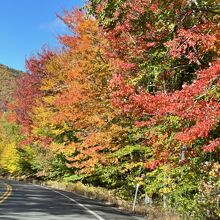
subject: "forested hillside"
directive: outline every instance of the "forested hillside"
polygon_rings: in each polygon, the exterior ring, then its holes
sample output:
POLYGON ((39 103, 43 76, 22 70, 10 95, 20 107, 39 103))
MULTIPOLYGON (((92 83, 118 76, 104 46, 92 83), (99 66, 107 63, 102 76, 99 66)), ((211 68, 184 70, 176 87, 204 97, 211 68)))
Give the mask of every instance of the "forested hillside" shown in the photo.
POLYGON ((12 99, 12 95, 13 91, 15 88, 15 82, 16 76, 17 78, 20 73, 21 72, 14 69, 8 67, 4 65, 0 64, 0 108, 2 111, 6 110, 6 106, 12 99))
POLYGON ((136 185, 140 184, 139 198, 151 198, 155 207, 164 207, 190 219, 220 219, 219 201, 220 181, 220 62, 220 34, 219 17, 220 11, 218 1, 212 0, 195 1, 173 0, 122 0, 90 0, 85 10, 66 11, 59 17, 69 29, 69 34, 59 36, 60 50, 44 48, 26 61, 27 73, 18 76, 15 92, 8 111, 2 114, 0 126, 0 165, 2 173, 20 176, 23 175, 44 180, 57 180, 71 182, 81 181, 86 184, 114 189, 120 198, 132 200, 136 185))

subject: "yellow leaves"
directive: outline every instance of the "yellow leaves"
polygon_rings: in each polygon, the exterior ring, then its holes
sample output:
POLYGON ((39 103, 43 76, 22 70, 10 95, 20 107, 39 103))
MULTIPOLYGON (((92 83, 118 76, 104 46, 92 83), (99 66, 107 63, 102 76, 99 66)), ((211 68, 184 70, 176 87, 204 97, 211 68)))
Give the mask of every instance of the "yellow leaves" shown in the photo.
POLYGON ((67 157, 67 159, 69 158, 70 160, 69 156, 71 156, 76 150, 76 144, 74 143, 68 144, 70 145, 65 145, 58 143, 52 142, 51 146, 50 144, 50 149, 51 151, 54 155, 62 153, 63 154, 67 157))
POLYGON ((211 170, 210 168, 209 175, 214 178, 219 178, 220 180, 220 164, 216 162, 217 163, 213 163, 212 168, 211 170))
POLYGON ((16 173, 20 171, 20 158, 19 153, 17 147, 18 143, 22 140, 22 136, 20 135, 19 130, 17 125, 8 123, 7 121, 8 113, 5 113, 0 119, 0 169, 2 169, 9 173, 16 173))
POLYGON ((16 148, 16 143, 14 142, 8 142, 4 141, 0 143, 0 168, 2 168, 10 173, 15 173, 19 171, 19 156, 18 152, 16 148))
POLYGON ((56 136, 57 136, 63 133, 64 131, 64 130, 60 128, 56 128, 54 129, 53 129, 52 133, 56 136))
POLYGON ((144 183, 143 178, 139 177, 136 177, 135 180, 138 185, 144 185, 144 183))
POLYGON ((33 133, 38 133, 39 128, 40 129, 44 129, 44 128, 49 126, 52 127, 53 125, 51 124, 54 113, 51 109, 44 106, 43 103, 38 102, 38 104, 33 110, 32 118, 33 122, 33 133))
MULTIPOLYGON (((142 167, 143 168, 144 167, 144 163, 142 162, 130 162, 132 163, 127 163, 124 168, 123 171, 123 172, 127 172, 134 169, 135 168, 142 167)), ((138 181, 143 181, 143 177, 136 177, 135 180, 138 181)))
POLYGON ((49 106, 55 105, 54 104, 54 103, 56 99, 56 97, 54 96, 45 96, 43 97, 42 98, 42 102, 48 105, 49 106))
POLYGON ((162 188, 158 191, 162 194, 167 194, 173 191, 171 190, 173 189, 166 187, 162 188))
POLYGON ((50 80, 46 79, 48 80, 43 80, 42 83, 41 90, 44 91, 48 90, 55 87, 57 83, 54 81, 50 80))

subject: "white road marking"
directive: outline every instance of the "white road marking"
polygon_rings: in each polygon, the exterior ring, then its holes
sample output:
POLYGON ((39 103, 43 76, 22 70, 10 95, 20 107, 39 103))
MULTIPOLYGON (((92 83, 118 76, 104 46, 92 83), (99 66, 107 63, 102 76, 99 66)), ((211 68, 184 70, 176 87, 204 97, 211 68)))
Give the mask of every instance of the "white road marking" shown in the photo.
POLYGON ((66 198, 77 204, 79 206, 83 208, 88 212, 94 216, 99 220, 106 220, 100 216, 96 213, 88 208, 82 204, 78 202, 74 199, 71 198, 64 194, 60 192, 44 186, 36 185, 35 186, 44 188, 48 190, 52 191, 60 195, 61 195, 66 198))

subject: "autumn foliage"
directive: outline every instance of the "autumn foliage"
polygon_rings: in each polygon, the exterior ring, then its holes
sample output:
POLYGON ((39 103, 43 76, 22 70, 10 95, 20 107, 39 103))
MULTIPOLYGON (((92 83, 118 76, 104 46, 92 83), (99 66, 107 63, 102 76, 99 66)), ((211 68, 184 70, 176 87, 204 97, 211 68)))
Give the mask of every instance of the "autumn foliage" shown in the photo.
MULTIPOLYGON (((214 219, 219 213, 215 205, 216 200, 210 197, 219 190, 220 114, 220 78, 219 5, 216 0, 198 1, 126 0, 89 0, 86 13, 81 10, 65 11, 63 16, 58 16, 68 28, 70 33, 57 37, 62 47, 56 50, 46 48, 26 61, 27 73, 20 74, 7 117, 14 121, 0 127, 1 131, 15 125, 19 138, 12 139, 10 145, 16 162, 9 168, 16 171, 15 166, 20 166, 26 171, 40 178, 61 179, 68 181, 80 181, 117 190, 118 195, 125 198, 131 198, 135 185, 141 181, 142 196, 147 194, 151 197, 157 197, 159 202, 166 197, 171 207, 175 207, 180 213, 189 212, 192 219, 204 215, 214 219), (19 155, 22 162, 22 166, 17 162, 19 155), (210 203, 210 210, 203 204, 210 203)), ((2 152, 8 153, 8 148, 2 148, 2 152)), ((10 132, 1 132, 5 136, 9 136, 10 132)))
MULTIPOLYGON (((209 134, 219 126, 220 107, 219 102, 219 32, 218 15, 213 12, 216 8, 214 0, 206 3, 212 6, 206 8, 206 6, 187 1, 114 1, 116 7, 112 7, 111 1, 92 1, 91 8, 100 21, 109 43, 106 49, 111 62, 115 69, 115 74, 111 81, 112 96, 113 104, 123 112, 137 118, 136 125, 140 127, 152 127, 158 124, 166 117, 174 116, 181 120, 183 125, 176 133, 174 139, 183 144, 187 144, 190 151, 194 151, 193 144, 198 140, 203 139, 207 139, 201 149, 208 151, 214 151, 219 149, 219 142, 218 136, 214 137, 209 134)), ((166 156, 175 152, 166 151, 162 145, 155 157, 158 161, 159 152, 166 156)), ((149 141, 149 134, 147 132, 145 144, 149 141)))

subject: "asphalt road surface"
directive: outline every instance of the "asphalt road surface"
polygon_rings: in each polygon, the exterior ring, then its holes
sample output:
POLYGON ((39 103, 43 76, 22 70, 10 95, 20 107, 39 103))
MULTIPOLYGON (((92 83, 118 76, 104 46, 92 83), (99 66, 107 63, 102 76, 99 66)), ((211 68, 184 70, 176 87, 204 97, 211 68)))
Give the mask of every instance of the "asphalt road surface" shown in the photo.
POLYGON ((128 213, 120 211, 113 207, 100 202, 79 196, 72 193, 54 189, 41 187, 41 186, 29 184, 25 184, 20 182, 5 180, 0 180, 0 220, 69 220, 136 220, 144 220, 144 218, 134 216, 128 213))

